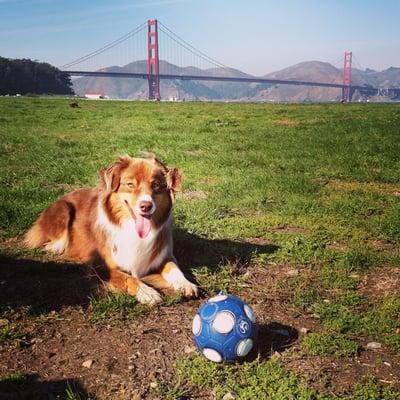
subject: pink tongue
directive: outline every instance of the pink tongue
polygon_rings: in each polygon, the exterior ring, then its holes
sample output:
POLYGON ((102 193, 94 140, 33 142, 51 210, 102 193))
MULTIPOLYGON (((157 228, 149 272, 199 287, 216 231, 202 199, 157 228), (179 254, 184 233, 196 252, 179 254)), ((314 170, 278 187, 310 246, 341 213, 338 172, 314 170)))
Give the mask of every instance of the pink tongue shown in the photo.
POLYGON ((140 238, 145 238, 149 233, 151 229, 151 222, 149 218, 144 217, 140 215, 136 215, 136 222, 135 220, 136 228, 137 232, 140 238))

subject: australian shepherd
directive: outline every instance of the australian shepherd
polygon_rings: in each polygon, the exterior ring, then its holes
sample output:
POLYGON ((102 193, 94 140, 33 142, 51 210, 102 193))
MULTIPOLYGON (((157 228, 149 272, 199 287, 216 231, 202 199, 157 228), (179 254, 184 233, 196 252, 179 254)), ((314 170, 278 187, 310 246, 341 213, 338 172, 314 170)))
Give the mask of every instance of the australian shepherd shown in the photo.
POLYGON ((179 268, 173 255, 172 234, 172 208, 176 191, 180 190, 181 174, 177 168, 167 166, 151 154, 141 158, 134 158, 123 156, 110 166, 100 171, 100 181, 97 188, 81 189, 65 195, 49 206, 39 217, 25 237, 26 245, 31 248, 44 246, 49 251, 61 254, 68 258, 82 261, 91 264, 99 262, 105 266, 107 271, 107 283, 113 289, 126 292, 134 296, 142 303, 152 304, 161 301, 161 296, 154 288, 171 288, 188 296, 197 296, 198 288, 186 279, 179 268))

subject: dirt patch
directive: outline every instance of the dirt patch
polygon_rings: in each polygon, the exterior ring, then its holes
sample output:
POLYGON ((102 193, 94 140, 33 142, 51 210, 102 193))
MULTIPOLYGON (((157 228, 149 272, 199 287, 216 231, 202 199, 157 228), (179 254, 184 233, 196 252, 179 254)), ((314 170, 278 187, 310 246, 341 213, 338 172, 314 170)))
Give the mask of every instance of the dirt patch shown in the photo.
MULTIPOLYGON (((375 376, 378 382, 387 386, 395 388, 399 388, 400 376, 400 371, 397 366, 400 359, 399 355, 394 355, 389 352, 378 352, 362 350, 356 358, 340 358, 312 356, 293 357, 292 354, 283 354, 282 359, 286 367, 299 375, 305 377, 307 381, 319 391, 333 393, 340 396, 351 396, 353 392, 355 383, 360 381, 363 377, 371 375, 375 376)), ((292 350, 299 350, 297 346, 292 350)))
POLYGON ((379 267, 371 270, 364 276, 357 289, 361 294, 365 296, 369 299, 373 301, 381 298, 385 296, 394 294, 399 293, 400 283, 400 268, 390 267, 379 267))
POLYGON ((307 230, 305 228, 296 226, 284 225, 283 226, 279 226, 274 228, 268 229, 272 232, 275 233, 294 234, 306 234, 307 232, 307 230))
POLYGON ((367 243, 374 249, 380 251, 391 253, 399 253, 400 251, 400 246, 385 240, 373 239, 375 240, 371 240, 367 243))
POLYGON ((270 246, 275 244, 270 240, 257 237, 249 237, 247 238, 242 238, 243 242, 252 244, 257 245, 265 246, 266 245, 270 246))
POLYGON ((274 121, 274 125, 281 126, 287 126, 291 127, 296 126, 300 124, 300 121, 296 120, 288 119, 279 119, 281 120, 276 120, 274 121))
POLYGON ((195 201, 205 199, 209 196, 208 195, 206 192, 199 190, 195 191, 185 191, 178 194, 178 197, 183 199, 191 201, 195 201))
POLYGON ((0 345, 0 357, 2 361, 0 368, 0 376, 15 371, 38 374, 43 380, 78 380, 89 394, 93 394, 100 398, 131 398, 135 395, 145 399, 152 396, 150 384, 157 380, 172 380, 174 372, 174 360, 184 355, 185 345, 191 345, 190 331, 191 321, 197 307, 189 304, 183 304, 178 307, 170 308, 156 308, 147 319, 127 325, 121 328, 89 324, 84 314, 73 309, 65 309, 53 319, 48 319, 45 324, 24 325, 24 329, 30 331, 31 340, 28 345, 22 348, 16 348, 12 345, 0 345), (90 360, 93 364, 88 368, 89 363, 84 363, 90 360))
POLYGON ((80 188, 82 187, 78 185, 67 184, 59 183, 55 183, 53 184, 48 184, 44 185, 45 188, 54 189, 61 189, 65 192, 71 192, 80 188))
POLYGON ((286 118, 282 119, 276 120, 273 123, 278 126, 285 126, 292 127, 300 125, 309 125, 318 124, 322 121, 318 118, 312 118, 297 120, 286 118))
POLYGON ((354 182, 336 181, 334 180, 329 182, 325 185, 335 190, 348 191, 360 191, 365 193, 386 194, 391 195, 398 196, 400 192, 400 188, 398 184, 381 183, 373 182, 354 182))
POLYGON ((333 242, 333 243, 328 244, 327 247, 330 250, 341 253, 344 253, 349 251, 349 247, 346 245, 342 243, 333 242))

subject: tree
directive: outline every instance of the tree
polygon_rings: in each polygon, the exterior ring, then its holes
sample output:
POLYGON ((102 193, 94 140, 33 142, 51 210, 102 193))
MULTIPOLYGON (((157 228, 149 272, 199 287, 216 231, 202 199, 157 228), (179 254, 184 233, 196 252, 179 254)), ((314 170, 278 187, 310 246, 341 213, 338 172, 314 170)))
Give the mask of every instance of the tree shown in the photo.
POLYGON ((41 94, 73 94, 72 85, 69 75, 64 73, 55 67, 47 63, 36 62, 29 59, 11 59, 0 57, 0 95, 11 94, 9 95, 30 93, 41 94))

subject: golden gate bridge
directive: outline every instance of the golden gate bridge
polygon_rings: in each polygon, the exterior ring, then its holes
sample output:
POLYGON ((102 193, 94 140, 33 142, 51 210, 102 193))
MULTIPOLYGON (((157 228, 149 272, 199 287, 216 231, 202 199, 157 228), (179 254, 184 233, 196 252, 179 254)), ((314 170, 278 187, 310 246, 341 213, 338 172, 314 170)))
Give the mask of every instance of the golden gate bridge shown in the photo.
POLYGON ((345 52, 341 82, 319 82, 291 79, 271 79, 243 74, 239 76, 227 76, 221 72, 227 69, 233 72, 233 69, 219 62, 191 45, 158 20, 152 19, 140 25, 126 34, 102 47, 59 67, 63 73, 73 76, 83 76, 144 79, 148 81, 148 100, 161 100, 160 85, 160 80, 210 81, 256 83, 276 85, 285 85, 308 86, 341 89, 341 102, 350 102, 356 89, 363 96, 387 96, 391 98, 400 98, 400 88, 376 87, 367 84, 357 85, 352 83, 352 52, 345 52), (116 66, 109 68, 110 60, 125 60, 126 64, 136 61, 132 71, 127 72, 116 66), (175 65, 183 66, 184 72, 177 72, 175 65), (161 54, 165 61, 161 62, 161 54))

